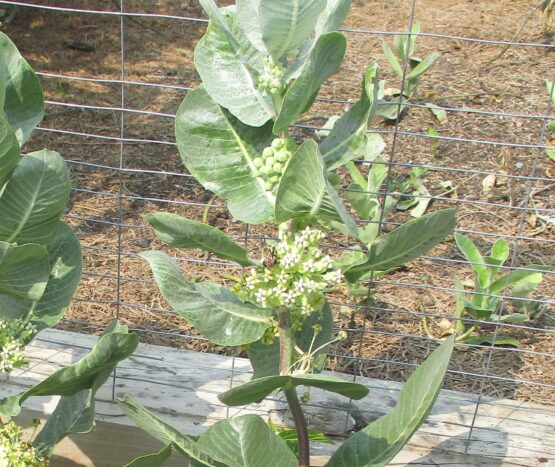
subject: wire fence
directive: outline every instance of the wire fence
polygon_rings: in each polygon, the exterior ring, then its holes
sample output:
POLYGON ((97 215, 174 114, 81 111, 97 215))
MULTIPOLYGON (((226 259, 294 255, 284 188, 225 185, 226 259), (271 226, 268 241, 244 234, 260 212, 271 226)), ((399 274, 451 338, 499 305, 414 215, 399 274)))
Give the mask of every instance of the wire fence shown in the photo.
MULTIPOLYGON (((40 75, 47 95, 45 119, 29 146, 58 150, 70 165, 75 183, 73 203, 66 217, 81 237, 86 269, 73 309, 63 323, 66 328, 97 333, 113 316, 122 320, 149 342, 210 351, 208 343, 180 321, 158 296, 152 277, 136 254, 148 248, 161 248, 141 215, 161 208, 197 219, 205 218, 245 244, 251 253, 276 234, 271 229, 239 225, 229 218, 225 205, 202 190, 181 164, 173 135, 174 112, 186 93, 198 84, 190 56, 207 23, 200 9, 191 2, 120 0, 109 2, 84 1, 82 8, 75 8, 70 1, 0 2, 0 7, 18 9, 12 22, 4 26, 40 75)), ((355 102, 363 70, 375 57, 388 75, 378 40, 408 34, 417 19, 432 26, 418 33, 417 49, 447 49, 439 65, 423 78, 421 89, 431 95, 406 102, 408 114, 391 125, 373 122, 369 133, 380 134, 388 144, 384 156, 390 182, 417 168, 426 169, 425 184, 435 187, 428 196, 435 207, 456 206, 459 214, 458 231, 475 239, 483 250, 500 237, 509 240, 512 255, 501 271, 520 271, 528 263, 553 265, 555 213, 553 167, 544 150, 554 148, 546 126, 555 116, 543 79, 555 82, 552 57, 555 45, 534 39, 533 20, 520 39, 512 36, 514 21, 503 30, 485 29, 487 37, 436 32, 433 20, 426 21, 428 0, 395 1, 393 27, 373 31, 366 5, 355 2, 353 19, 342 30, 355 47, 346 56, 359 58, 323 89, 325 97, 317 98, 317 111, 326 117, 336 114, 355 102), (447 113, 448 121, 442 126, 430 116, 426 98, 447 113), (476 65, 467 55, 490 57, 501 49, 506 56, 476 65), (437 189, 447 178, 453 189, 437 189), (495 180, 487 193, 484 179, 495 180), (459 50, 466 60, 457 62, 459 50), (366 46, 363 58, 357 55, 366 46)), ((454 322, 454 276, 471 277, 471 265, 460 256, 451 241, 393 275, 369 278, 367 300, 358 301, 343 295, 331 296, 331 304, 341 312, 335 325, 349 333, 348 343, 338 345, 330 358, 330 367, 359 376, 403 380, 436 344, 423 333, 419 320, 454 322)), ((474 408, 466 439, 469 448, 482 404, 491 395, 555 404, 553 291, 555 287, 554 271, 543 271, 544 279, 534 298, 523 299, 547 310, 539 320, 516 324, 464 318, 465 323, 489 326, 494 341, 492 346, 460 344, 445 385, 463 391, 474 408), (500 336, 509 333, 522 339, 519 348, 495 345, 500 336)), ((221 273, 240 272, 240 267, 200 254, 169 250, 191 276, 217 280, 221 273)), ((408 218, 401 213, 379 218, 379 232, 386 232, 408 218)), ((325 245, 335 255, 353 248, 338 236, 325 245)), ((500 314, 509 313, 511 292, 508 286, 499 294, 500 314)), ((305 135, 319 129, 320 125, 299 124, 295 130, 305 135)), ((393 193, 383 189, 371 194, 383 198, 393 193)), ((376 161, 356 161, 364 169, 376 161)), ((120 375, 113 377, 114 397, 120 375)), ((397 84, 403 96, 404 79, 397 84)), ((400 199, 413 195, 395 192, 400 199)), ((405 59, 403 75, 410 69, 405 59)))

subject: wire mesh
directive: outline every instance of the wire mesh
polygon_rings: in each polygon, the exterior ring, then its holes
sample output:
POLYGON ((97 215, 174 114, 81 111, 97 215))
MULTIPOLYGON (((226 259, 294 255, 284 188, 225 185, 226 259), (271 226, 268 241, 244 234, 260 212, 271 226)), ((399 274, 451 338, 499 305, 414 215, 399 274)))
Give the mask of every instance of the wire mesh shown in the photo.
MULTIPOLYGON (((29 144, 33 148, 47 146, 62 153, 71 167, 75 187, 72 205, 66 217, 81 237, 86 266, 81 287, 63 327, 84 332, 97 332, 115 316, 128 324, 148 342, 219 353, 182 321, 160 298, 148 270, 137 255, 145 249, 163 248, 141 217, 144 213, 164 209, 220 227, 256 254, 262 243, 276 234, 270 229, 242 225, 229 218, 224 203, 202 190, 181 164, 172 133, 178 104, 198 83, 190 56, 207 23, 200 9, 191 2, 158 2, 143 0, 85 1, 82 8, 75 8, 70 1, 0 2, 0 6, 19 9, 13 22, 4 26, 39 73, 46 92, 46 118, 29 144), (55 36, 44 49, 34 36, 43 37, 46 28, 55 36), (94 52, 82 51, 92 43, 94 52)), ((315 105, 321 116, 329 117, 354 104, 364 66, 378 56, 382 70, 388 75, 379 42, 392 36, 417 35, 423 49, 440 47, 449 51, 441 67, 424 77, 421 86, 448 116, 446 129, 429 117, 425 97, 398 104, 408 106, 408 115, 389 126, 374 122, 368 132, 382 135, 387 143, 388 182, 405 176, 414 168, 425 169, 431 184, 449 179, 455 190, 432 190, 433 207, 456 206, 459 214, 458 232, 471 236, 483 250, 498 238, 506 238, 512 246, 509 264, 500 268, 512 274, 530 263, 553 265, 555 206, 552 195, 555 185, 554 171, 543 151, 554 148, 548 138, 547 125, 555 116, 541 79, 555 80, 549 58, 555 47, 547 41, 503 37, 490 27, 488 37, 477 37, 481 31, 467 35, 435 32, 437 19, 428 20, 428 31, 408 34, 416 20, 425 17, 424 0, 394 1, 398 19, 394 27, 375 31, 365 15, 342 29, 354 46, 347 56, 359 58, 327 86, 315 105), (498 63, 473 63, 469 53, 516 49, 516 59, 499 58, 498 63), (521 54, 531 54, 537 82, 518 78, 521 54), (488 178, 500 184, 493 194, 485 193, 483 182, 488 178), (470 75, 467 91, 449 73, 470 75), (452 50, 467 56, 465 63, 454 63, 459 57, 452 50), (430 157, 434 147, 446 156, 430 157), (426 125, 439 128, 439 132, 425 132, 426 125)), ((420 329, 420 319, 454 322, 454 275, 470 278, 470 266, 451 244, 440 247, 394 275, 369 278, 366 300, 357 301, 340 294, 329 299, 340 315, 335 325, 349 333, 348 345, 337 345, 330 357, 330 367, 356 376, 403 380, 435 345, 420 329)), ((451 367, 445 384, 474 407, 471 420, 465 420, 467 449, 471 447, 478 414, 488 395, 555 404, 553 289, 555 282, 553 271, 546 271, 537 295, 525 300, 547 309, 541 320, 515 324, 463 318, 465 323, 491 327, 493 346, 458 343, 458 359, 451 367), (496 340, 506 332, 522 337, 521 347, 496 346, 496 340)), ((220 281, 222 274, 242 273, 238 266, 198 253, 167 249, 191 277, 220 281)), ((401 224, 402 213, 378 219, 379 232, 386 232, 401 224)), ((325 245, 334 256, 354 247, 337 236, 325 245)), ((506 312, 511 295, 508 284, 498 296, 501 314, 506 312)), ((298 124, 295 131, 302 135, 320 129, 320 125, 298 124)), ((383 189, 373 194, 382 199, 389 195, 412 196, 383 189)), ((356 161, 363 171, 376 161, 356 161)), ((118 374, 113 375, 113 397, 117 391, 118 374)), ((403 61, 403 76, 410 68, 407 60, 403 61)), ((230 385, 237 373, 232 364, 230 385)), ((403 94, 404 78, 396 84, 403 94)))

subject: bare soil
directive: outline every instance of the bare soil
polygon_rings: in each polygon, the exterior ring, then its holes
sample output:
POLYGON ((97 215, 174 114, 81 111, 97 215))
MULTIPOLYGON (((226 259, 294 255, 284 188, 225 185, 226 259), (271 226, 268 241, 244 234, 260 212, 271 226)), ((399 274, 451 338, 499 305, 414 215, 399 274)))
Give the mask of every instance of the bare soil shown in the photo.
MULTIPOLYGON (((541 150, 525 146, 547 143, 543 119, 518 117, 545 115, 549 108, 544 79, 553 77, 555 48, 513 46, 505 50, 502 45, 463 40, 456 37, 509 41, 536 5, 536 0, 417 0, 414 16, 423 31, 452 37, 420 37, 416 45, 419 56, 441 51, 441 59, 423 79, 415 103, 432 103, 449 108, 501 112, 515 116, 449 111, 448 120, 441 125, 426 108, 412 107, 399 124, 397 138, 392 137, 394 126, 376 120, 370 129, 383 132, 394 177, 405 177, 412 163, 431 166, 423 181, 436 198, 431 209, 457 206, 458 226, 486 250, 500 234, 519 246, 515 266, 535 263, 554 264, 554 231, 545 218, 554 217, 554 166, 541 150), (436 148, 425 136, 430 128, 453 140, 440 140, 436 148), (496 174, 496 186, 485 192, 483 182, 487 174, 496 174), (438 183, 450 181, 456 189, 447 195, 438 183), (500 145, 470 143, 467 139, 504 143, 500 145)), ((165 209, 200 221, 208 208, 208 222, 245 241, 249 251, 258 256, 265 236, 274 233, 267 227, 245 227, 230 218, 221 200, 215 200, 187 175, 174 144, 173 117, 187 90, 127 84, 123 88, 117 83, 79 81, 45 76, 42 80, 48 101, 109 108, 104 110, 49 104, 42 127, 58 131, 36 131, 28 150, 46 147, 59 151, 69 161, 76 188, 66 220, 79 232, 85 260, 85 273, 74 304, 62 327, 95 333, 116 316, 141 332, 143 341, 204 351, 229 352, 205 342, 171 310, 158 293, 147 266, 135 255, 143 250, 161 248, 180 258, 187 277, 222 282, 222 275, 242 272, 199 251, 178 251, 164 248, 144 223, 143 214, 165 209), (121 121, 121 107, 156 113, 125 112, 121 121), (126 140, 122 146, 118 138, 123 134, 126 140)), ((332 297, 337 313, 337 328, 349 329, 349 339, 338 347, 328 364, 339 370, 383 379, 404 380, 434 345, 423 334, 419 313, 438 315, 429 321, 437 334, 441 317, 452 317, 454 310, 453 277, 473 278, 451 238, 427 256, 376 282, 374 301, 367 305, 338 292, 332 297)), ((36 70, 47 73, 110 80, 121 79, 120 17, 116 16, 68 13, 23 7, 3 30, 12 37, 36 70)), ((555 405, 555 364, 555 316, 549 308, 542 318, 523 327, 502 329, 501 333, 514 335, 522 341, 519 348, 457 348, 446 385, 450 388, 555 405)), ((162 18, 124 17, 125 80, 193 88, 200 82, 192 63, 194 47, 204 30, 206 23, 162 18)), ((322 96, 339 100, 356 100, 364 68, 377 59, 390 87, 401 87, 382 55, 381 43, 394 38, 376 32, 406 30, 413 2, 406 0, 356 1, 346 23, 349 46, 343 69, 322 87, 322 96)), ((125 0, 125 10, 202 18, 201 8, 193 1, 125 0)), ((553 44, 554 32, 542 32, 542 16, 536 11, 516 39, 522 42, 553 44)), ((119 12, 119 2, 79 1, 79 8, 119 12)), ((331 115, 343 111, 345 103, 318 102, 313 113, 331 115)), ((555 281, 552 274, 547 274, 535 297, 553 298, 555 281)), ((336 257, 345 240, 338 237, 328 245, 336 257)), ((409 216, 396 211, 386 221, 403 222, 409 216)), ((56 6, 75 7, 75 1, 57 0, 56 6)), ((35 0, 34 4, 50 5, 48 0, 35 0)))

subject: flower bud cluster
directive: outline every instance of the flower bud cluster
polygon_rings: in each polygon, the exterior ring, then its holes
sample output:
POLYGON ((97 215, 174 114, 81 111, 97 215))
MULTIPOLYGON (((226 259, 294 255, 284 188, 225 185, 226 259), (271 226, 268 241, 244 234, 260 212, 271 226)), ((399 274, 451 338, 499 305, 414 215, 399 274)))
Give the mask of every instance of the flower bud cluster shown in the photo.
POLYGON ((331 258, 323 254, 319 247, 324 236, 324 232, 308 228, 293 235, 284 231, 280 231, 279 239, 273 247, 271 263, 266 259, 261 266, 252 269, 250 273, 245 279, 237 294, 241 299, 255 303, 264 308, 276 308, 282 306, 301 315, 307 315, 320 308, 324 299, 324 292, 341 283, 343 278, 340 270, 334 269, 331 258))
POLYGON ((275 186, 279 184, 281 177, 285 172, 287 165, 296 149, 295 141, 291 138, 276 138, 272 141, 271 146, 264 148, 261 157, 257 158, 253 161, 257 171, 256 175, 264 180, 264 186, 267 191, 272 191, 275 186))
POLYGON ((20 426, 13 422, 9 422, 5 424, 0 423, 0 466, 19 467, 46 467, 51 464, 48 460, 38 456, 31 443, 27 442, 22 439, 23 435, 23 431, 20 426))
POLYGON ((29 323, 25 324, 19 320, 0 320, 0 372, 9 373, 16 368, 20 368, 28 364, 28 360, 24 353, 25 344, 36 332, 34 326, 29 323))
POLYGON ((286 85, 285 76, 286 69, 281 63, 277 63, 272 60, 272 58, 268 57, 263 60, 264 64, 264 71, 260 76, 258 80, 258 87, 261 89, 264 96, 273 95, 281 95, 285 90, 286 85))

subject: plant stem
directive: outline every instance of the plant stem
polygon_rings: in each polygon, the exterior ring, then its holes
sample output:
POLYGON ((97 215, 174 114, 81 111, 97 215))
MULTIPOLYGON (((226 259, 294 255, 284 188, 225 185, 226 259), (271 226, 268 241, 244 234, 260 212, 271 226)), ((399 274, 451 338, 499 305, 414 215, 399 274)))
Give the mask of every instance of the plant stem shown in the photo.
MULTIPOLYGON (((299 452, 299 467, 310 467, 310 450, 308 428, 297 394, 295 387, 284 387, 283 389, 294 421, 297 433, 299 452)), ((279 321, 278 325, 280 348, 280 359, 279 366, 280 374, 287 374, 291 368, 295 361, 295 348, 294 333, 291 324, 289 312, 286 307, 281 307, 277 310, 279 321)))
POLYGON ((279 318, 278 326, 280 346, 280 362, 279 366, 280 374, 287 374, 289 370, 294 362, 294 338, 288 310, 284 307, 280 307, 278 310, 278 320, 279 318))
POLYGON ((297 394, 296 390, 293 386, 292 388, 284 388, 284 392, 292 415, 296 426, 298 442, 299 462, 299 467, 310 467, 310 451, 308 430, 307 425, 297 394))

